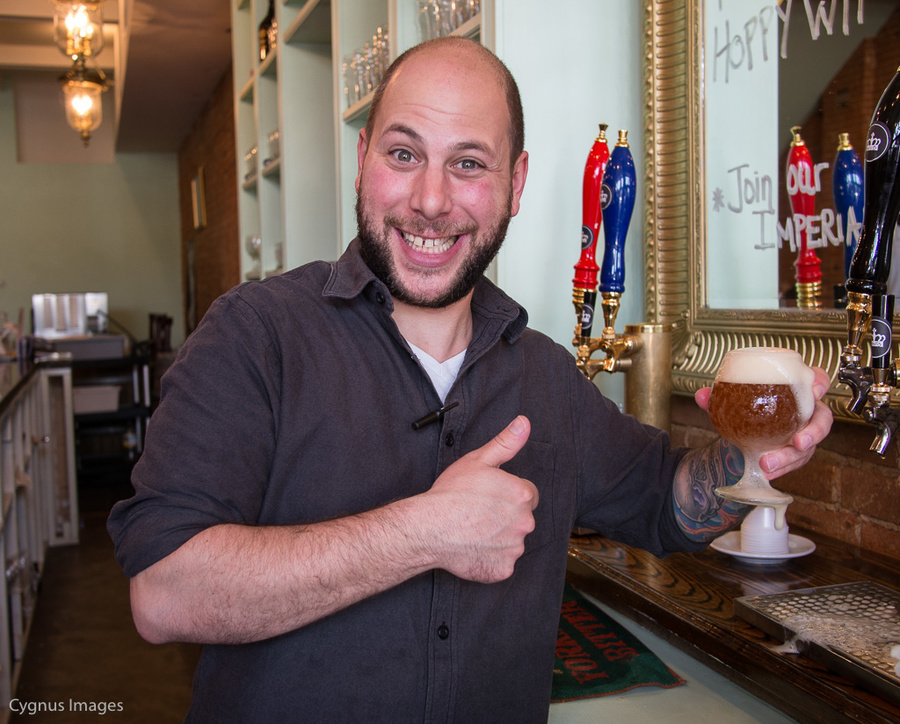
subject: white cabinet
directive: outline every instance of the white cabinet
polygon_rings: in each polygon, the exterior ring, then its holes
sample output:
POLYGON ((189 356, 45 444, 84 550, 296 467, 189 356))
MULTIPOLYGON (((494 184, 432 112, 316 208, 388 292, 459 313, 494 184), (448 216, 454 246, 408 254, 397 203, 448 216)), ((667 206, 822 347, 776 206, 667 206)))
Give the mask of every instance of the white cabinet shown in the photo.
MULTIPOLYGON (((277 46, 261 61, 258 50, 258 27, 268 11, 268 0, 232 0, 236 138, 239 167, 239 208, 242 276, 246 279, 273 274, 316 259, 335 260, 356 233, 355 206, 356 149, 359 130, 364 126, 371 93, 348 108, 343 89, 343 57, 371 40, 379 27, 388 32, 391 58, 420 41, 417 0, 276 0, 277 46), (278 153, 270 147, 270 134, 278 132, 278 153), (259 261, 251 253, 253 236, 258 237, 259 261), (255 162, 245 157, 256 147, 255 162)), ((459 28, 457 34, 479 35, 480 15, 459 28)), ((482 17, 491 3, 483 1, 482 17)))
POLYGON ((67 367, 45 366, 22 376, 14 362, 0 362, 0 490, 2 494, 2 520, 0 524, 0 560, 2 567, 0 589, 0 700, 9 701, 14 690, 34 609, 47 546, 78 543, 78 511, 74 464, 71 370, 67 367))

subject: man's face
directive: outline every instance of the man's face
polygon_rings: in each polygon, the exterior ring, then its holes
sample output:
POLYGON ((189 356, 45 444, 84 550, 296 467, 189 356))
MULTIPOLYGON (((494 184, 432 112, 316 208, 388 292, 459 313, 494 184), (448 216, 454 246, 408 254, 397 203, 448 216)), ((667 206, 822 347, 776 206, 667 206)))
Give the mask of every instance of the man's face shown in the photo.
POLYGON ((370 139, 362 131, 358 147, 357 216, 362 253, 372 270, 387 285, 395 299, 418 306, 444 307, 466 296, 499 249, 511 216, 517 212, 527 170, 527 155, 523 153, 511 169, 508 135, 508 113, 500 81, 486 64, 472 57, 471 51, 444 50, 424 51, 405 62, 386 89, 370 139))

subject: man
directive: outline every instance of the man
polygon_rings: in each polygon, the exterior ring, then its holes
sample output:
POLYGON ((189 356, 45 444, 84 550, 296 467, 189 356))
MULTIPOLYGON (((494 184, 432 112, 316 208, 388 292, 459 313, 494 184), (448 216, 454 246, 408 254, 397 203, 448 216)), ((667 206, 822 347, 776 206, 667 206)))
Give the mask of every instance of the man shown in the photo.
MULTIPOLYGON (((665 435, 621 414, 576 370, 570 353, 527 328, 525 311, 481 277, 519 207, 528 165, 518 91, 502 63, 475 42, 453 38, 420 45, 397 60, 378 89, 358 147, 358 238, 336 264, 316 263, 227 293, 206 316, 165 378, 163 396, 134 476, 136 496, 116 506, 108 524, 131 587, 134 618, 141 635, 153 642, 181 640, 206 643, 197 672, 189 721, 516 721, 546 721, 569 531, 577 523, 658 553, 702 549, 709 538, 738 522, 743 511, 722 506, 705 481, 728 475, 732 451, 725 442, 697 451, 671 450, 665 435), (690 517, 701 506, 702 522, 690 517)), ((822 404, 793 445, 769 453, 769 469, 784 472, 805 463, 830 427, 830 413, 822 404)))

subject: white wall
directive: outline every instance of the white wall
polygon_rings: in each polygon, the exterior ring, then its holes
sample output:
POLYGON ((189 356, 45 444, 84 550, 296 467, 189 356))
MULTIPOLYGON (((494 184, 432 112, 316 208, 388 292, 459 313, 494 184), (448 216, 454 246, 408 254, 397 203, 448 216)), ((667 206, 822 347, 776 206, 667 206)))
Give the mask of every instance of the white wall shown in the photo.
MULTIPOLYGON (((619 129, 626 129, 637 172, 638 194, 627 239, 625 290, 615 330, 622 333, 625 325, 643 322, 643 168, 642 65, 643 21, 641 3, 616 0, 568 0, 561 4, 540 0, 496 0, 496 51, 517 79, 523 99, 530 166, 520 213, 513 221, 498 263, 498 283, 529 311, 530 325, 570 348, 576 320, 571 298, 574 267, 580 256, 583 171, 600 122, 607 123, 610 149, 614 145, 619 129)), ((621 404, 625 382, 621 374, 600 373, 595 379, 605 394, 621 404)), ((603 234, 596 255, 601 262, 603 234)), ((598 306, 597 330, 603 326, 598 306)))
POLYGON ((149 313, 167 314, 173 318, 172 343, 179 346, 184 337, 182 303, 177 156, 173 154, 119 154, 111 164, 21 164, 17 162, 13 93, 9 84, 0 90, 0 307, 14 322, 21 307, 25 310, 26 330, 30 332, 31 294, 42 292, 108 292, 111 317, 130 330, 139 341, 149 337, 149 313))

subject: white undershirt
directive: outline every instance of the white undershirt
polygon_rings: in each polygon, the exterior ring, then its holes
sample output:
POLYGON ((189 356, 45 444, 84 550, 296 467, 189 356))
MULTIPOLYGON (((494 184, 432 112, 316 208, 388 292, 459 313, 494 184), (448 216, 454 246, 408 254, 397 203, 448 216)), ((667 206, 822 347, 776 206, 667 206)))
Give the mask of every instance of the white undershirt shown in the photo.
POLYGON ((458 375, 466 353, 465 350, 441 363, 431 356, 407 340, 408 343, 430 378, 434 387, 443 403, 458 375))

